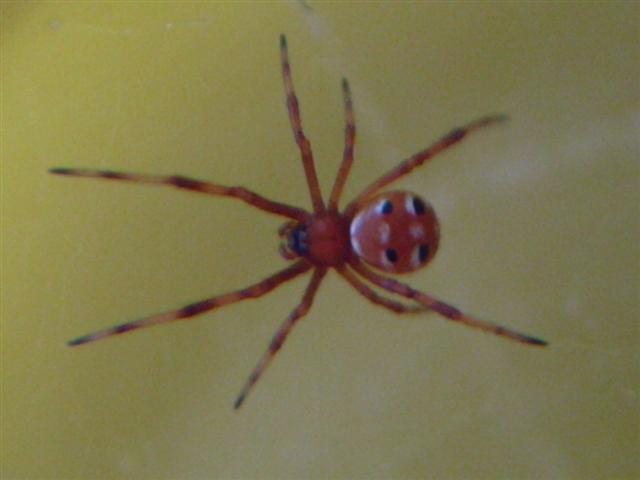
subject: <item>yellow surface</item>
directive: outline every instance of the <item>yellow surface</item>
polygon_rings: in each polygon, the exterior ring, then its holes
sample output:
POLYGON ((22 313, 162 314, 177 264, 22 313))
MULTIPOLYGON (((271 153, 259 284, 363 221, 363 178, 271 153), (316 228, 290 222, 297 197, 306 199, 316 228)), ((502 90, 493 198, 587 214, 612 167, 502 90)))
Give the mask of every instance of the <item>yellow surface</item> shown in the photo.
POLYGON ((639 478, 638 448, 639 188, 639 8, 637 2, 569 3, 315 3, 216 3, 2 3, 2 478, 334 478, 339 479, 398 478, 639 478), (284 108, 277 47, 279 33, 288 34, 294 78, 326 193, 342 156, 343 118, 340 77, 347 75, 353 88, 359 131, 356 162, 345 194, 350 197, 381 173, 455 126, 492 111, 509 113, 510 124, 479 133, 396 186, 418 192, 432 201, 441 219, 443 236, 439 254, 429 268, 403 279, 466 310, 551 341, 547 350, 529 348, 446 322, 433 315, 402 319, 367 303, 333 273, 326 280, 313 307, 239 413, 232 410, 233 400, 276 328, 298 300, 305 283, 298 280, 260 300, 238 304, 184 324, 160 327, 75 349, 64 347, 66 339, 249 284, 286 264, 276 253, 279 218, 261 214, 236 202, 163 189, 51 176, 45 172, 51 166, 79 166, 156 173, 178 173, 252 188, 267 196, 306 207, 310 204, 284 108))

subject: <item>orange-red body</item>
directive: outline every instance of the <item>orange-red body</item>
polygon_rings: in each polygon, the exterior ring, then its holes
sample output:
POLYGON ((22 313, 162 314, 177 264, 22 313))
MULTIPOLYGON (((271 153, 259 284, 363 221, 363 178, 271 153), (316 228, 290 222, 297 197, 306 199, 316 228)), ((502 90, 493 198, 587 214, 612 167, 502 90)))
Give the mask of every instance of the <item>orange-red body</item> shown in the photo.
POLYGON ((353 219, 350 226, 350 240, 356 255, 371 266, 387 272, 402 273, 414 271, 426 265, 435 255, 439 242, 439 223, 432 206, 415 194, 407 192, 396 191, 385 193, 375 196, 364 203, 353 219))
POLYGON ((179 308, 120 324, 79 337, 67 342, 71 346, 77 346, 151 326, 191 318, 209 311, 244 300, 263 296, 279 286, 309 271, 313 273, 300 302, 289 315, 272 338, 267 349, 246 381, 234 405, 236 409, 242 405, 247 395, 282 346, 293 327, 310 309, 321 282, 330 269, 334 269, 358 292, 374 304, 399 314, 413 313, 431 310, 450 320, 526 344, 540 346, 548 344, 543 340, 466 315, 456 308, 394 279, 378 274, 366 265, 391 273, 404 273, 422 268, 434 257, 439 244, 439 222, 431 206, 417 195, 401 191, 378 193, 390 184, 413 171, 475 130, 506 120, 506 115, 488 115, 449 132, 430 146, 404 160, 368 186, 339 213, 338 204, 353 161, 356 130, 352 98, 348 80, 342 79, 342 87, 345 110, 345 141, 342 160, 328 202, 324 202, 316 173, 311 144, 304 134, 298 100, 293 87, 286 39, 283 34, 280 38, 280 54, 287 109, 295 142, 299 148, 313 208, 311 212, 267 198, 244 187, 231 187, 178 175, 166 176, 113 171, 59 167, 49 170, 53 174, 164 186, 210 195, 234 198, 265 212, 286 217, 289 221, 280 228, 281 254, 294 263, 252 285, 185 305, 179 308), (412 303, 400 302, 376 291, 370 284, 385 292, 403 297, 412 303))

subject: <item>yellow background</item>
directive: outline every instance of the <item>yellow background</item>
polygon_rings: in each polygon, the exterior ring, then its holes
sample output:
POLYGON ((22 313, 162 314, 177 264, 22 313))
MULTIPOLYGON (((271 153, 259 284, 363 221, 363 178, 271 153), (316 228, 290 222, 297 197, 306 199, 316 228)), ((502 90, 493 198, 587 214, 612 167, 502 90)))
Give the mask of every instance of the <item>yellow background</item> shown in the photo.
POLYGON ((639 419, 638 328, 639 306, 639 8, 637 2, 479 3, 72 3, 2 2, 2 478, 532 478, 638 478, 639 419), (551 341, 547 349, 530 348, 443 321, 434 314, 402 319, 366 302, 333 273, 326 278, 310 314, 298 326, 241 411, 231 409, 236 395, 279 324, 300 298, 305 282, 298 279, 264 298, 235 305, 182 324, 160 327, 75 349, 64 347, 66 339, 247 285, 286 265, 276 252, 280 218, 262 214, 238 202, 158 188, 50 176, 48 167, 71 166, 184 175, 252 188, 266 196, 307 208, 310 200, 284 108, 277 35, 287 33, 294 77, 324 192, 328 192, 342 153, 343 119, 340 77, 351 80, 359 131, 355 165, 345 195, 350 198, 374 178, 453 127, 493 111, 509 113, 511 123, 479 133, 396 185, 428 197, 440 215, 443 235, 439 254, 429 268, 403 279, 470 312, 551 341))

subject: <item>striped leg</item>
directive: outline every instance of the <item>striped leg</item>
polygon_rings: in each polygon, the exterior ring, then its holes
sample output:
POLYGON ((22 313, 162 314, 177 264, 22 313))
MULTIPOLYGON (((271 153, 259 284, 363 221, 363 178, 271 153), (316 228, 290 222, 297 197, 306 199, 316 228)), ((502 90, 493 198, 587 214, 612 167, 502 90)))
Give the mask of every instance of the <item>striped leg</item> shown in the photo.
POLYGON ((427 310, 427 308, 421 305, 406 305, 387 298, 378 294, 363 282, 352 272, 346 268, 339 268, 337 272, 362 295, 373 303, 379 305, 392 311, 400 314, 421 312, 427 310))
POLYGON ((301 302, 291 313, 273 337, 267 350, 263 355, 247 380, 240 393, 234 405, 234 409, 239 409, 242 405, 248 394, 284 343, 288 335, 299 319, 303 317, 309 310, 319 286, 327 270, 323 267, 316 267, 310 282, 307 287, 301 302))
POLYGON ((354 149, 356 133, 355 119, 352 98, 350 88, 347 79, 343 77, 342 86, 345 108, 345 143, 342 163, 339 169, 331 194, 328 205, 328 210, 338 210, 338 203, 354 159, 354 149))
POLYGON ((407 285, 390 278, 379 275, 366 267, 360 262, 356 260, 351 263, 355 271, 376 285, 390 292, 398 294, 416 301, 446 318, 453 321, 526 344, 537 346, 547 346, 546 341, 511 330, 505 327, 474 318, 463 313, 454 307, 427 295, 412 288, 407 285))
POLYGON ((345 212, 347 215, 355 212, 364 201, 379 190, 409 173, 451 146, 456 144, 468 135, 478 129, 508 120, 508 116, 501 114, 482 117, 462 127, 454 129, 429 147, 417 153, 405 160, 378 179, 371 184, 363 191, 350 203, 345 212))
POLYGON ((304 261, 300 261, 285 269, 251 286, 232 292, 189 304, 176 310, 155 315, 141 319, 121 324, 83 336, 79 337, 68 342, 68 346, 76 346, 139 329, 178 320, 187 319, 217 308, 247 299, 259 297, 271 291, 278 286, 309 270, 312 266, 304 261))
POLYGON ((300 149, 301 153, 304 170, 309 188, 314 213, 325 211, 325 209, 316 172, 310 143, 304 134, 302 124, 298 101, 295 93, 291 74, 286 37, 282 34, 280 37, 280 48, 282 71, 288 110, 291 125, 293 130, 294 138, 300 149))
POLYGON ((135 183, 170 186, 181 189, 212 195, 236 198, 259 209, 270 213, 287 217, 299 221, 303 222, 310 216, 307 212, 299 208, 269 200, 243 187, 227 187, 207 182, 196 180, 181 176, 166 176, 150 175, 102 170, 66 168, 53 168, 48 171, 54 174, 90 178, 98 178, 110 180, 126 181, 135 183))

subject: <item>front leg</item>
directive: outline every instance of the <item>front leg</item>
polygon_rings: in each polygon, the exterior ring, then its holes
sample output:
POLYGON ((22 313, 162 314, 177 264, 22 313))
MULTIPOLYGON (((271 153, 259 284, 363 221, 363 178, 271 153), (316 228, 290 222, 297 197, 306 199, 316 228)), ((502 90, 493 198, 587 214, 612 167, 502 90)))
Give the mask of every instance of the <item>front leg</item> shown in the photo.
POLYGON ((172 176, 152 175, 118 171, 75 168, 58 167, 50 169, 48 173, 67 176, 111 180, 142 184, 167 186, 185 190, 217 196, 224 196, 239 199, 252 206, 266 212, 287 217, 302 222, 307 220, 309 216, 307 212, 302 209, 270 200, 258 194, 243 187, 229 187, 177 175, 172 176))
POLYGON ((495 114, 482 117, 463 126, 452 130, 427 148, 415 154, 402 162, 371 184, 354 199, 347 207, 345 213, 350 214, 354 213, 364 202, 378 191, 406 175, 410 173, 416 168, 422 165, 450 147, 462 141, 466 136, 475 131, 497 123, 508 121, 507 115, 501 114, 495 114))

